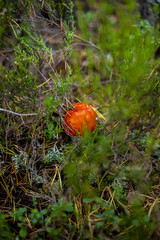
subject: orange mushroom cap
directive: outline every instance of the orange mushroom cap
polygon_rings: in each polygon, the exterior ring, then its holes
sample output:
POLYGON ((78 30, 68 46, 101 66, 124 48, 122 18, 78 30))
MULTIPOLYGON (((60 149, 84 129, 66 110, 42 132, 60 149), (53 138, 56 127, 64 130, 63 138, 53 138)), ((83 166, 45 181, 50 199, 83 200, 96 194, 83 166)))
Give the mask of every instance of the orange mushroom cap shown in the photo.
POLYGON ((89 132, 91 132, 95 129, 97 122, 96 117, 96 113, 90 105, 85 103, 79 102, 73 105, 74 110, 69 110, 65 115, 64 119, 65 123, 64 125, 64 129, 67 134, 71 136, 84 135, 85 129, 89 132))

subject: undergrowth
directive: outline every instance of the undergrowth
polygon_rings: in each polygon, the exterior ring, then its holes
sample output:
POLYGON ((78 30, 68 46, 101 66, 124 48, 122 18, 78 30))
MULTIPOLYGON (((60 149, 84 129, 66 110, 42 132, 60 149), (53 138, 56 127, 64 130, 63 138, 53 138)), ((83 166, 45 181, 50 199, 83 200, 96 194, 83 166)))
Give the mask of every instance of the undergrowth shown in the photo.
MULTIPOLYGON (((97 1, 92 0, 84 1, 36 1, 28 0, 9 3, 4 1, 0 1, 1 11, 0 18, 2 23, 0 27, 1 45, 0 58, 0 81, 1 85, 0 94, 0 187, 1 191, 0 202, 0 239, 109 239, 130 239, 134 240, 149 239, 160 239, 160 198, 159 194, 160 150, 159 136, 160 131, 159 116, 160 99, 159 60, 154 58, 154 54, 159 44, 159 30, 140 18, 136 6, 136 1, 97 1), (63 130, 65 112, 78 100, 92 105, 97 113, 97 126, 93 133, 88 133, 83 137, 69 137, 63 130)), ((158 11, 156 3, 153 10, 158 11)))

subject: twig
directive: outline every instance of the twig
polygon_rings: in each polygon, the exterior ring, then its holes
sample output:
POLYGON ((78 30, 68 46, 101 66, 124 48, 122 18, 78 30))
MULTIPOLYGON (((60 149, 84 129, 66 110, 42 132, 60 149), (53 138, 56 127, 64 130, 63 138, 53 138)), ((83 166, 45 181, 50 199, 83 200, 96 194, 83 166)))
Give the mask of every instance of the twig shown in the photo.
POLYGON ((82 41, 95 48, 99 50, 102 50, 97 46, 93 43, 93 42, 85 40, 78 36, 79 35, 74 35, 75 38, 82 41))
POLYGON ((11 60, 7 57, 0 51, 0 54, 8 61, 9 61, 11 60))
POLYGON ((85 43, 84 45, 87 45, 85 44, 90 45, 92 47, 93 47, 98 50, 99 50, 104 60, 105 65, 109 73, 110 73, 115 76, 120 76, 120 75, 113 72, 112 71, 107 64, 105 60, 105 56, 101 48, 95 45, 93 42, 85 40, 80 37, 76 35, 74 35, 75 38, 79 40, 80 40, 85 43))
POLYGON ((21 117, 26 116, 35 116, 39 113, 36 113, 24 114, 13 112, 13 111, 1 108, 0 107, 0 111, 6 112, 11 114, 16 115, 21 117))

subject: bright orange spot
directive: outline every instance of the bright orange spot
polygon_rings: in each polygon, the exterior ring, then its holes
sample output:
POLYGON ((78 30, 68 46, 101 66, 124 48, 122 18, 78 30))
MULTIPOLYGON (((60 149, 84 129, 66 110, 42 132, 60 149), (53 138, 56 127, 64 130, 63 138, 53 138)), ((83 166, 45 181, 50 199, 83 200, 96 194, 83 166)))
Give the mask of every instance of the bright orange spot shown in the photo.
POLYGON ((74 110, 69 110, 65 115, 64 119, 65 123, 64 125, 64 129, 67 134, 71 136, 76 136, 78 135, 76 131, 78 131, 82 137, 83 134, 84 136, 84 130, 86 129, 89 131, 87 132, 92 132, 94 130, 97 123, 96 117, 96 113, 91 106, 85 103, 79 102, 73 105, 74 110))

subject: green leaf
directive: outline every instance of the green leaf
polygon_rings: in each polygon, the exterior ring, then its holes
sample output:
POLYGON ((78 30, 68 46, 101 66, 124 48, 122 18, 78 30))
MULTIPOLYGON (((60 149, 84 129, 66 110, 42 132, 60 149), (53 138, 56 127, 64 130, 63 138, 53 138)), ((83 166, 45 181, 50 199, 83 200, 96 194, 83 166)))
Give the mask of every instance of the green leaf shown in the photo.
POLYGON ((26 238, 27 234, 27 229, 24 227, 22 227, 19 232, 19 234, 24 240, 26 238))

